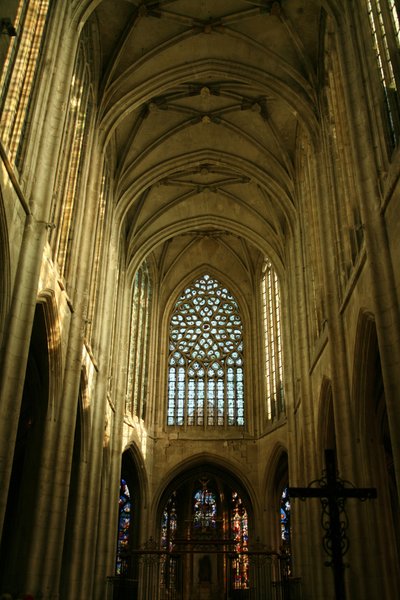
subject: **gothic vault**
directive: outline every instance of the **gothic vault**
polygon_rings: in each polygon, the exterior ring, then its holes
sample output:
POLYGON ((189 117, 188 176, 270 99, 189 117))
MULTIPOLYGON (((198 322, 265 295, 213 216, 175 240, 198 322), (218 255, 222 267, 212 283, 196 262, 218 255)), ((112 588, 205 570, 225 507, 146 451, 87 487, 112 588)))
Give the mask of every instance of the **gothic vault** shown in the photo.
POLYGON ((0 13, 0 593, 4 598, 186 600, 284 599, 323 600, 374 600, 400 597, 400 401, 400 180, 400 0, 3 0, 0 13), (324 486, 325 449, 333 450, 341 485, 376 488, 376 500, 346 499, 339 547, 347 569, 329 567, 332 538, 324 539, 319 500, 291 500, 287 487, 324 486))

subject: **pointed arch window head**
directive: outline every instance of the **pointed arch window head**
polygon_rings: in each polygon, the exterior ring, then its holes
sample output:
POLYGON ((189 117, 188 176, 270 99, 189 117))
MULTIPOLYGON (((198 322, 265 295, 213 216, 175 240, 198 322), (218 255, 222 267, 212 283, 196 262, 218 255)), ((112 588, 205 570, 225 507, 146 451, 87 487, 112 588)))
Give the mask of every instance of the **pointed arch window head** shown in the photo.
POLYGON ((176 303, 171 317, 169 331, 168 396, 167 426, 244 426, 244 380, 243 357, 243 328, 238 303, 231 293, 219 281, 205 273, 186 288, 176 303))

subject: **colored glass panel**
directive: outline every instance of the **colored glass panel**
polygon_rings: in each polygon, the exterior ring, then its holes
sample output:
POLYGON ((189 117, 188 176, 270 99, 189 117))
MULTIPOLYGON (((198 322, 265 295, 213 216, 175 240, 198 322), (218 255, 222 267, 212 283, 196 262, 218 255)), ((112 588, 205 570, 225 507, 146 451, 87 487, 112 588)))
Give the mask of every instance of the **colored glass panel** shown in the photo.
POLYGON ((128 569, 127 554, 129 543, 129 538, 132 515, 132 503, 128 486, 125 480, 121 479, 120 487, 119 510, 119 517, 118 534, 117 549, 116 572, 117 575, 122 575, 126 574, 128 569))

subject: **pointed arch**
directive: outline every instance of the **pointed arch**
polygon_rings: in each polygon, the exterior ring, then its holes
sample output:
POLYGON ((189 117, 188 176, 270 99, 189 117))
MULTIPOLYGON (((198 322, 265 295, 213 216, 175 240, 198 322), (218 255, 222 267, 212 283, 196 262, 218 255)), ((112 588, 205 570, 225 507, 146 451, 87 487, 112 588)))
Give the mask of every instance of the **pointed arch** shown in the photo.
POLYGON ((37 303, 32 328, 17 434, 14 447, 13 460, 4 524, 2 532, 0 550, 0 588, 11 590, 14 595, 25 585, 21 574, 25 573, 24 567, 27 563, 32 549, 34 531, 32 522, 35 516, 35 508, 42 492, 42 460, 45 449, 44 445, 50 405, 50 392, 51 384, 49 339, 47 327, 45 305, 37 303))
POLYGON ((289 466, 288 453, 286 447, 279 443, 274 447, 269 460, 266 466, 265 487, 265 504, 268 514, 268 535, 271 546, 274 550, 278 551, 282 546, 281 514, 281 503, 283 494, 289 483, 289 466))
POLYGON ((118 515, 118 533, 116 547, 115 576, 128 578, 133 582, 137 581, 139 570, 138 556, 133 552, 140 546, 142 531, 142 515, 145 503, 144 499, 147 495, 147 487, 145 483, 145 475, 143 462, 139 451, 135 444, 131 443, 122 455, 121 464, 120 485, 118 515))
POLYGON ((255 522, 261 522, 260 515, 260 507, 257 498, 250 480, 243 469, 238 470, 238 465, 234 464, 230 461, 208 452, 204 452, 196 454, 174 466, 162 479, 154 495, 151 509, 151 513, 158 516, 162 506, 168 496, 176 485, 182 485, 191 478, 205 471, 206 470, 217 476, 222 476, 232 487, 236 487, 245 499, 249 508, 249 513, 255 522))
POLYGON ((253 508, 248 492, 243 483, 235 473, 207 460, 203 457, 197 456, 195 461, 187 462, 184 469, 182 463, 178 473, 171 477, 159 497, 159 501, 155 512, 158 528, 155 539, 160 539, 162 547, 173 549, 176 541, 184 537, 195 544, 202 541, 205 534, 212 544, 224 543, 223 539, 232 539, 232 556, 225 561, 220 553, 211 552, 203 546, 203 556, 189 552, 182 556, 179 564, 173 555, 167 555, 163 563, 160 584, 161 588, 179 590, 185 598, 189 590, 193 591, 195 597, 201 591, 203 582, 225 593, 239 594, 249 589, 251 579, 249 558, 247 552, 258 535, 255 523, 253 508))
POLYGON ((377 552, 381 552, 383 556, 387 556, 387 549, 390 548, 390 560, 385 561, 386 574, 381 575, 385 587, 382 593, 389 596, 392 592, 392 586, 396 587, 397 583, 389 574, 391 570, 391 564, 397 564, 400 556, 400 512, 399 489, 395 475, 391 436, 387 412, 384 383, 377 332, 374 316, 370 311, 360 310, 354 348, 353 385, 353 394, 356 413, 358 417, 358 434, 363 458, 362 467, 367 481, 372 481, 379 491, 377 501, 373 508, 376 520, 376 538, 373 542, 378 545, 377 552))
POLYGON ((243 322, 239 305, 235 298, 222 283, 205 272, 182 291, 175 305, 169 320, 168 400, 167 413, 167 426, 230 427, 243 427, 245 423, 243 345, 243 322))

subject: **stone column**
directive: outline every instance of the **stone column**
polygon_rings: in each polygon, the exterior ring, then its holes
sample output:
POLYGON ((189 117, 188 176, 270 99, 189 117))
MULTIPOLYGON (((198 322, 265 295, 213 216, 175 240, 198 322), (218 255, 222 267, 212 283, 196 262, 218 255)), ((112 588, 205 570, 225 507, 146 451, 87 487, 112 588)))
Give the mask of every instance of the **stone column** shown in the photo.
POLYGON ((21 403, 30 342, 30 338, 36 305, 39 277, 44 246, 47 238, 47 225, 49 221, 53 187, 64 116, 63 105, 67 96, 74 55, 73 49, 74 39, 65 35, 62 45, 57 39, 57 69, 54 73, 53 79, 52 92, 48 97, 46 116, 37 150, 38 159, 29 202, 31 212, 26 221, 16 274, 11 306, 5 338, 4 359, 0 374, 0 479, 2 483, 0 487, 0 529, 2 526, 5 512, 21 403))

